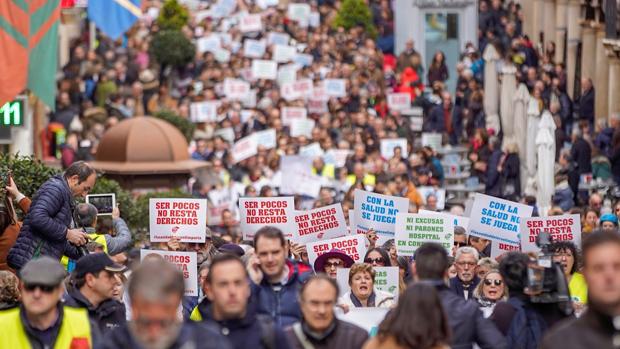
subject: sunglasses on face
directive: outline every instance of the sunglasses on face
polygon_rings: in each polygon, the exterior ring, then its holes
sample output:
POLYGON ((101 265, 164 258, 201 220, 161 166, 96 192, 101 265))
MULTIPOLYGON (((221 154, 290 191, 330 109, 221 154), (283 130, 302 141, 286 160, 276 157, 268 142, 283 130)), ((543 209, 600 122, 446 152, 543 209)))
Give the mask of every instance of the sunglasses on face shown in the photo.
POLYGON ((459 242, 455 241, 454 244, 455 247, 462 247, 467 246, 467 243, 465 242, 459 242))
POLYGON ((490 279, 486 279, 485 278, 484 283, 486 286, 492 286, 490 285, 495 284, 495 286, 499 286, 503 284, 503 281, 501 280, 496 279, 494 280, 490 279))
POLYGON ((377 263, 375 264, 380 264, 384 263, 384 259, 381 257, 377 258, 367 258, 363 261, 366 263, 370 264, 377 263))
POLYGON ((49 293, 53 292, 56 287, 52 286, 42 285, 38 285, 32 284, 34 285, 24 285, 24 289, 29 292, 33 292, 38 288, 44 293, 49 293))
POLYGON ((326 262, 324 266, 325 266, 326 269, 332 268, 332 267, 336 268, 344 266, 342 262, 326 262))

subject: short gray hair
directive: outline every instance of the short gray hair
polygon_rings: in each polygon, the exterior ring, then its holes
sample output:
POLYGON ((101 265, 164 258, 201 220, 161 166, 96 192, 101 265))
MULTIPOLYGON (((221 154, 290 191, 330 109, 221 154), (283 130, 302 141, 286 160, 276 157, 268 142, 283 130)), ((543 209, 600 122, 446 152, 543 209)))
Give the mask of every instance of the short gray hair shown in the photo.
POLYGON ((76 223, 81 227, 90 227, 94 224, 97 217, 98 212, 97 208, 93 205, 89 203, 79 203, 76 209, 77 221, 76 223))
POLYGON ((178 295, 180 300, 184 295, 185 290, 183 274, 172 264, 163 260, 152 259, 144 261, 140 265, 131 275, 128 286, 129 297, 133 301, 136 296, 154 302, 165 302, 168 296, 173 295, 178 295))
POLYGON ((479 259, 479 253, 475 248, 468 246, 464 246, 459 248, 458 248, 455 254, 455 260, 459 259, 461 255, 466 254, 470 254, 474 256, 477 263, 479 259))
POLYGON ((479 266, 483 266, 488 267, 491 269, 498 269, 499 265, 499 263, 493 259, 488 257, 484 257, 479 260, 477 264, 479 266))

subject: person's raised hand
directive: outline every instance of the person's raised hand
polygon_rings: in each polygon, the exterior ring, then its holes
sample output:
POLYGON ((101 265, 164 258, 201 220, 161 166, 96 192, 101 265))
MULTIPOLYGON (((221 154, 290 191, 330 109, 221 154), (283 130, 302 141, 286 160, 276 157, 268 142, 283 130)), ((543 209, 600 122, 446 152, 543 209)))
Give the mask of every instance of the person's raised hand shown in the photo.
POLYGON ((172 237, 167 243, 167 246, 170 251, 177 251, 181 249, 180 238, 176 237, 172 237))
POLYGON ((81 246, 86 244, 88 242, 89 238, 87 234, 85 233, 80 229, 68 229, 67 232, 66 236, 69 241, 73 244, 77 246, 81 246))
POLYGON ((373 229, 369 229, 365 234, 367 239, 369 242, 369 248, 374 248, 378 239, 378 237, 376 231, 373 229))
POLYGON ((5 187, 6 190, 8 194, 11 199, 15 199, 20 193, 12 177, 10 176, 8 177, 9 181, 9 185, 5 187))
POLYGON ((263 273, 260 267, 260 261, 256 255, 254 254, 248 259, 247 268, 248 273, 250 278, 255 284, 259 285, 262 281, 263 277, 263 273))

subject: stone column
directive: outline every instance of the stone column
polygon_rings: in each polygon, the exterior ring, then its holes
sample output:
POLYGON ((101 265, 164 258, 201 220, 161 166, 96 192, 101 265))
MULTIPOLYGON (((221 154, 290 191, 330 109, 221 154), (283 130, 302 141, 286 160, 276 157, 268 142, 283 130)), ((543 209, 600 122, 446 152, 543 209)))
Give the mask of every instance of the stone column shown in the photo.
POLYGON ((543 30, 543 22, 545 17, 544 8, 544 0, 534 0, 533 11, 533 23, 532 32, 530 38, 534 43, 538 43, 539 41, 540 34, 543 30))
POLYGON ((609 84, 609 63, 603 41, 605 37, 605 31, 603 26, 598 25, 596 31, 596 50, 595 73, 595 77, 593 80, 595 88, 595 117, 597 120, 607 118, 609 114, 608 106, 609 107, 607 88, 608 90, 609 84))
POLYGON ((578 46, 581 39, 581 26, 579 25, 580 13, 580 0, 568 0, 567 33, 567 55, 566 59, 567 65, 567 91, 570 97, 574 98, 574 92, 576 68, 578 60, 577 53, 578 46))
POLYGON ((584 78, 584 77, 594 79, 595 75, 595 59, 596 39, 595 30, 593 27, 591 22, 587 21, 582 24, 582 38, 581 73, 581 77, 584 78))
POLYGON ((555 36, 556 28, 556 11, 555 0, 544 0, 543 6, 544 10, 544 14, 542 20, 543 24, 542 28, 544 32, 544 39, 545 43, 556 40, 555 36))
POLYGON ((555 38, 556 50, 555 61, 559 63, 565 63, 565 58, 564 54, 565 42, 564 44, 567 28, 567 17, 568 13, 567 0, 556 0, 555 25, 555 38))
POLYGON ((608 107, 609 114, 620 112, 620 44, 620 40, 605 40, 604 43, 609 62, 609 76, 608 97, 609 109, 608 107))
POLYGON ((531 37, 533 36, 534 24, 534 0, 526 0, 524 1, 520 1, 523 11, 523 33, 528 35, 531 37))

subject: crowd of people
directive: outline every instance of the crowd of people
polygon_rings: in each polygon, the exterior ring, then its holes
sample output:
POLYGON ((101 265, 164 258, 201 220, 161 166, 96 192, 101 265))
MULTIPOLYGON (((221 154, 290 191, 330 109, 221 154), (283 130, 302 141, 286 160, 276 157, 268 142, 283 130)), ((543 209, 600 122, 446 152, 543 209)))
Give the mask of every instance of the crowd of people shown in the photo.
MULTIPOLYGON (((309 1, 311 13, 318 14, 319 21, 305 24, 289 19, 288 5, 269 6, 260 1, 200 2, 182 31, 191 41, 214 35, 230 57, 226 62, 209 50, 198 50, 192 62, 178 69, 162 69, 149 53, 150 42, 159 29, 156 18, 162 4, 157 0, 143 1, 144 15, 122 40, 114 41, 99 32, 96 46, 88 46, 85 36, 72 45, 70 62, 61 70, 56 110, 50 115, 51 129, 64 128, 68 137, 58 148, 64 173, 48 180, 31 199, 22 195, 12 179, 7 183, 5 203, 0 212, 0 347, 48 348, 462 348, 613 348, 619 333, 612 320, 620 314, 620 202, 611 189, 600 193, 581 190, 579 184, 588 176, 612 189, 620 183, 620 115, 610 115, 608 124, 595 116, 593 82, 585 76, 574 101, 568 96, 565 66, 556 62, 553 41, 541 46, 522 32, 523 11, 517 2, 479 1, 479 42, 468 43, 456 67, 456 91, 449 91, 446 82, 451 74, 444 54, 438 51, 426 65, 411 39, 401 53, 394 53, 394 10, 389 0, 367 0, 379 37, 373 38, 359 25, 348 30, 333 27, 341 1, 309 1), (296 210, 340 204, 348 222, 356 188, 409 199, 409 212, 449 210, 454 215, 465 215, 462 203, 439 202, 437 190, 445 188, 447 172, 437 147, 420 145, 420 132, 441 133, 445 145, 468 147, 464 160, 486 194, 534 206, 534 215, 580 214, 583 245, 560 240, 548 247, 563 275, 569 297, 542 304, 527 282, 536 256, 514 251, 491 259, 491 242, 456 226, 451 257, 443 246, 429 242, 419 247, 413 257, 399 256, 393 239, 379 245, 375 231, 366 232, 367 253, 358 264, 346 252, 334 249, 318 257, 311 266, 305 246, 288 241, 279 229, 267 226, 259 230, 251 241, 242 239, 238 198, 283 195, 282 157, 303 154, 316 143, 308 173, 323 180, 318 195, 295 195, 296 210), (91 204, 74 202, 94 188, 98 174, 85 161, 93 160, 103 133, 123 120, 168 111, 191 120, 191 104, 204 101, 219 101, 217 121, 199 122, 188 152, 193 159, 209 163, 209 172, 195 177, 187 191, 219 207, 217 223, 209 223, 205 243, 185 243, 176 238, 161 244, 135 240, 117 207, 113 210, 111 232, 97 232, 97 209, 91 204), (555 189, 550 212, 538 212, 535 192, 522 176, 520 150, 484 112, 484 50, 490 44, 501 54, 500 69, 514 65, 518 82, 525 84, 540 113, 548 109, 556 122, 555 189), (309 55, 311 62, 295 63, 295 80, 310 79, 318 91, 324 79, 345 79, 347 95, 319 100, 323 110, 309 109, 309 99, 285 99, 280 81, 251 78, 252 59, 244 51, 244 40, 266 40, 271 32, 280 34, 301 54, 309 55), (197 253, 198 296, 186 296, 183 273, 155 253, 141 259, 141 249, 197 253), (270 129, 276 130, 276 147, 258 147, 257 155, 235 162, 234 143, 256 132, 270 129), (370 332, 340 318, 356 308, 386 308, 387 316, 370 332), (282 107, 305 107, 314 125, 308 135, 291 136, 292 127, 283 120, 282 107), (406 112, 388 108, 389 93, 410 93, 412 106, 422 109, 423 128, 416 131, 406 112), (231 78, 247 81, 256 93, 256 102, 224 99, 224 80, 231 78), (398 267, 399 278, 397 295, 375 287, 376 267, 398 267), (262 31, 242 34, 234 19, 245 13, 261 13, 262 31), (390 157, 381 152, 381 141, 406 138, 406 147, 395 147, 390 157), (348 291, 343 293, 335 279, 340 268, 348 268, 348 291), (222 19, 211 12, 217 6, 227 12, 222 19), (17 219, 15 204, 22 210, 23 222, 17 219)), ((260 59, 274 59, 274 46, 269 44, 260 59)))

